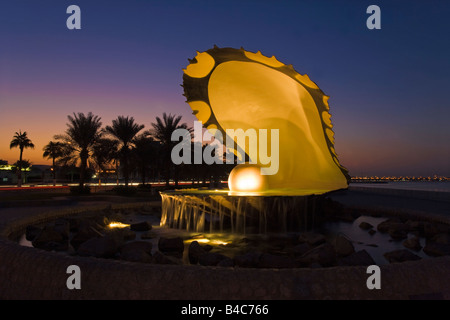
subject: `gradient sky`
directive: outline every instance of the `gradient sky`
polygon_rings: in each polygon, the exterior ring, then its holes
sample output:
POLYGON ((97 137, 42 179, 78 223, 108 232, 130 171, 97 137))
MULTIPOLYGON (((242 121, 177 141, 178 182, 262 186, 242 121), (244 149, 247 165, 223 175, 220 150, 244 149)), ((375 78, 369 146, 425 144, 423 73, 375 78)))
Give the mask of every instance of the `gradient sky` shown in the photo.
POLYGON ((0 5, 0 158, 13 163, 18 159, 19 149, 9 150, 9 144, 16 130, 26 131, 36 146, 36 150, 26 150, 23 157, 35 164, 49 163, 42 156, 42 148, 56 135, 64 132, 68 115, 74 112, 92 112, 100 116, 105 126, 119 115, 130 115, 148 128, 155 118, 164 112, 182 115, 185 122, 192 126, 195 119, 182 94, 182 70, 195 55, 216 45, 262 52, 294 67, 299 73, 308 75, 328 95, 336 141, 335 146, 341 163, 350 170, 351 175, 450 175, 450 104, 448 96, 450 89, 450 1, 381 1, 377 0, 363 1, 231 1, 97 1, 73 0, 69 1, 1 0, 0 5), (367 30, 366 25, 366 9, 372 3, 381 7, 381 30, 367 30), (76 3, 81 9, 81 30, 68 30, 66 26, 66 7, 76 3))

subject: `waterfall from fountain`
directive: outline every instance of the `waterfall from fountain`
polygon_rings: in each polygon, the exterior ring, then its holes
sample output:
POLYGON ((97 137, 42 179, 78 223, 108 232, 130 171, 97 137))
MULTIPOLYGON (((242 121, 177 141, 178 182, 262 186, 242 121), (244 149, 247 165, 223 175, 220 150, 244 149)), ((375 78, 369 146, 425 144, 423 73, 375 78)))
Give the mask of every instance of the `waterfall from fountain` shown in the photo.
POLYGON ((235 234, 258 233, 258 234, 296 232, 309 230, 320 223, 320 199, 323 195, 297 196, 248 196, 230 195, 226 192, 214 191, 184 190, 186 191, 171 191, 161 192, 162 202, 162 209, 161 226, 198 232, 230 232, 235 234))

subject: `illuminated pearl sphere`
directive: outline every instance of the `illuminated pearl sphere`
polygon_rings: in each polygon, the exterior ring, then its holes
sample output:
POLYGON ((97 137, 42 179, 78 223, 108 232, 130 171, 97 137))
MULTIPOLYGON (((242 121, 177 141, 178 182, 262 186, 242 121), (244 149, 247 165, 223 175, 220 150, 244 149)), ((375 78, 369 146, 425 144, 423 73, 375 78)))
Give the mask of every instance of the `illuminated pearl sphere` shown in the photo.
POLYGON ((254 164, 240 164, 235 167, 231 172, 228 179, 228 184, 231 192, 238 193, 240 192, 245 193, 255 193, 262 192, 268 189, 267 175, 261 175, 261 166, 254 164))

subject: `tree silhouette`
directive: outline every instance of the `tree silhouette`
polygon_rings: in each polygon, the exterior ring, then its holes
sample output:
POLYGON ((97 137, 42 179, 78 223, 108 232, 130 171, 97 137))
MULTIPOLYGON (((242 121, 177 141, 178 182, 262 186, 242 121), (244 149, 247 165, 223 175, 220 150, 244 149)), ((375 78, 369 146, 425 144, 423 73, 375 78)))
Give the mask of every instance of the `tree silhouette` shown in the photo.
POLYGON ((97 141, 101 138, 101 133, 100 128, 102 124, 100 120, 102 119, 90 112, 86 115, 83 113, 78 113, 68 117, 67 129, 64 135, 59 135, 55 136, 55 140, 61 140, 64 144, 64 154, 61 158, 61 160, 64 164, 75 165, 80 161, 80 177, 79 186, 83 188, 86 178, 86 173, 88 165, 88 161, 93 151, 93 147, 97 141))
POLYGON ((117 160, 118 156, 118 141, 110 139, 104 138, 100 138, 93 147, 92 162, 92 167, 95 167, 97 172, 98 172, 99 184, 101 184, 101 179, 104 173, 109 169, 108 166, 109 165, 117 160))
POLYGON ((10 143, 10 149, 17 147, 18 147, 20 151, 20 155, 18 163, 18 187, 21 187, 22 183, 22 171, 23 157, 23 153, 24 149, 29 148, 34 149, 34 145, 27 135, 27 132, 23 132, 23 134, 20 130, 19 132, 15 132, 15 134, 11 142, 10 143))
POLYGON ((133 117, 129 117, 119 116, 118 118, 112 121, 112 126, 105 126, 104 132, 110 134, 114 139, 118 141, 120 145, 119 150, 119 158, 121 162, 125 181, 125 185, 128 186, 129 182, 129 160, 131 148, 133 147, 133 141, 136 136, 144 127, 144 125, 140 125, 136 123, 133 117))
POLYGON ((56 159, 62 157, 64 154, 64 145, 60 142, 50 141, 43 149, 43 157, 48 159, 52 159, 52 164, 53 182, 54 187, 56 184, 56 159))
POLYGON ((149 176, 149 172, 151 169, 155 169, 158 165, 158 161, 157 156, 159 152, 160 146, 160 142, 153 139, 145 134, 141 134, 134 139, 134 143, 135 147, 133 151, 133 161, 141 179, 143 186, 146 182, 146 178, 149 176))
MULTIPOLYGON (((162 154, 165 174, 166 180, 166 186, 169 186, 169 183, 171 175, 171 168, 176 169, 171 160, 171 149, 179 142, 171 140, 172 134, 176 129, 185 129, 192 133, 192 128, 188 127, 186 123, 181 123, 182 116, 178 116, 164 113, 162 119, 156 116, 156 123, 151 123, 153 129, 147 132, 157 140, 161 142, 162 146, 162 154)), ((177 175, 175 172, 175 178, 177 175)))
POLYGON ((29 171, 30 171, 31 166, 31 162, 29 160, 23 159, 25 160, 19 160, 15 162, 12 166, 14 171, 16 171, 18 174, 19 170, 20 172, 25 174, 25 176, 23 180, 26 182, 27 180, 27 176, 26 172, 29 171))

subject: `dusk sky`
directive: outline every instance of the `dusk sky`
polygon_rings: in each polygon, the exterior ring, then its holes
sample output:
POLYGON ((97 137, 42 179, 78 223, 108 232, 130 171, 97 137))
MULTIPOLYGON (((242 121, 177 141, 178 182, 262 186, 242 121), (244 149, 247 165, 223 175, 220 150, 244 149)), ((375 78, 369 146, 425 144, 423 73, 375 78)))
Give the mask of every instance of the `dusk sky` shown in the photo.
POLYGON ((108 125, 119 115, 132 116, 147 128, 164 112, 180 115, 191 127, 195 119, 182 94, 182 70, 197 53, 210 49, 215 44, 220 47, 244 48, 253 52, 260 51, 294 67, 301 74, 306 74, 328 95, 335 135, 335 147, 341 164, 348 168, 351 175, 450 175, 450 23, 450 0, 416 1, 311 1, 142 1, 92 1, 1 0, 0 6, 0 158, 14 164, 20 154, 18 149, 8 149, 15 131, 25 131, 36 146, 35 150, 25 150, 23 159, 30 159, 33 164, 46 164, 50 162, 42 158, 42 149, 54 136, 65 132, 68 115, 74 112, 92 112, 102 118, 103 125, 108 125), (381 30, 369 30, 366 26, 367 6, 377 4, 381 10, 381 30), (81 8, 81 30, 68 30, 66 8, 73 3, 81 8))

